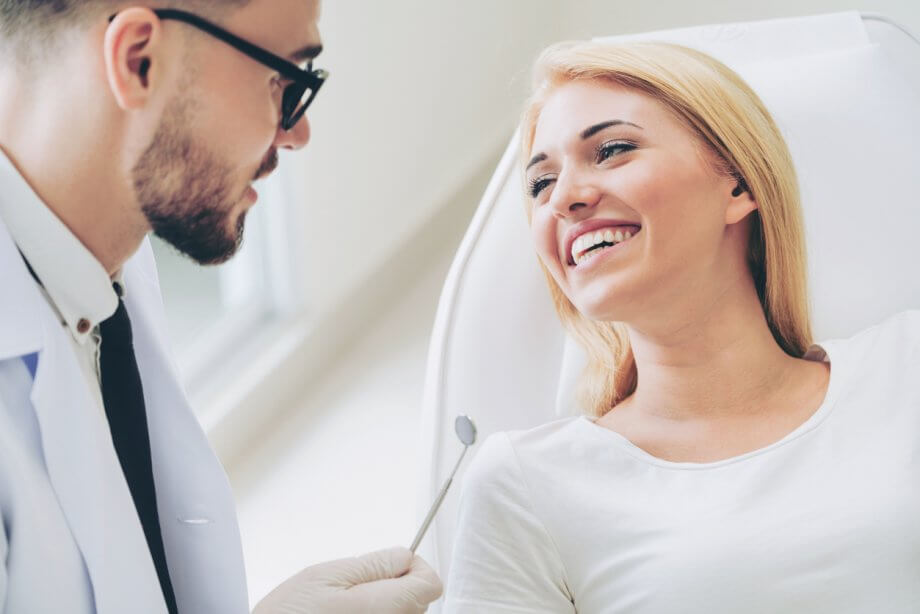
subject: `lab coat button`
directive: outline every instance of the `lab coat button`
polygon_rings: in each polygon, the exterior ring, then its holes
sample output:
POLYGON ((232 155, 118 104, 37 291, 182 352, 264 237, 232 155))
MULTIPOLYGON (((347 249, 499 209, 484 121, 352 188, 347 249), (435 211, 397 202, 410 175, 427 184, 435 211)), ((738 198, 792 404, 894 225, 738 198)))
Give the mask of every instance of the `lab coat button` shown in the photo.
POLYGON ((77 331, 81 334, 88 333, 91 327, 91 323, 85 318, 81 318, 77 324, 77 331))

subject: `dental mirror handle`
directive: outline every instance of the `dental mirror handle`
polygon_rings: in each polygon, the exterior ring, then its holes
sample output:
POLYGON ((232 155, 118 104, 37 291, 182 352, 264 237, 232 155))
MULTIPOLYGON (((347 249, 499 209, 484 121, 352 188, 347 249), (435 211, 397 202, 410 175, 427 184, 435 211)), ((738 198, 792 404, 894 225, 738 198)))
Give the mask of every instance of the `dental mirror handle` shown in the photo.
POLYGON ((456 464, 431 507, 413 541, 409 549, 413 554, 423 538, 441 505, 444 499, 463 458, 469 446, 465 446, 456 464))
POLYGON ((449 478, 445 483, 434 503, 430 509, 422 525, 416 535, 409 550, 414 553, 428 529, 434 517, 445 497, 449 487, 452 482, 452 478, 449 478))

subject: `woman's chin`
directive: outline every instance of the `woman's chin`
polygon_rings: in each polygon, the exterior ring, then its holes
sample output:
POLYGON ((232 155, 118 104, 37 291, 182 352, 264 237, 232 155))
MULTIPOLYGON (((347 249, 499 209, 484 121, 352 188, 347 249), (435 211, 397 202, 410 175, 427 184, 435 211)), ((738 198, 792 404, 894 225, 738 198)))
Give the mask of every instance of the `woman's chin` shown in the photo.
POLYGON ((650 290, 643 282, 643 278, 626 271, 600 271, 591 277, 568 278, 565 292, 571 302, 584 317, 596 321, 613 322, 626 321, 639 310, 646 301, 640 299, 648 296, 650 290))
POLYGON ((629 302, 620 296, 603 295, 605 296, 589 297, 581 296, 578 301, 572 301, 579 312, 586 318, 593 321, 604 322, 620 322, 628 320, 631 311, 628 307, 629 302))

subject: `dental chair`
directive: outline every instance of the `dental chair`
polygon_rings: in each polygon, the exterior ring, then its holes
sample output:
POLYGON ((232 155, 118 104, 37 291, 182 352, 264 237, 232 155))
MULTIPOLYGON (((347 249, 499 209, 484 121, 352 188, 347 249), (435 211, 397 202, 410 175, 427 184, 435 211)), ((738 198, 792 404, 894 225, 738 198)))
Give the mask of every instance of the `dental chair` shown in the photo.
MULTIPOLYGON (((800 182, 806 227, 815 340, 848 336, 905 309, 920 308, 920 93, 920 39, 882 16, 852 12, 819 16, 698 27, 611 38, 605 40, 656 40, 680 43, 707 52, 736 70, 759 94, 775 118, 792 152, 800 182)), ((454 416, 467 413, 477 422, 480 442, 496 431, 528 428, 579 413, 574 392, 585 359, 578 345, 566 335, 556 316, 531 241, 526 220, 518 154, 519 138, 513 136, 456 255, 443 288, 430 345, 422 417, 422 459, 417 518, 422 519, 463 449, 453 432, 454 416)), ((419 552, 448 580, 463 467, 419 552)), ((478 443, 463 462, 467 467, 478 443)))

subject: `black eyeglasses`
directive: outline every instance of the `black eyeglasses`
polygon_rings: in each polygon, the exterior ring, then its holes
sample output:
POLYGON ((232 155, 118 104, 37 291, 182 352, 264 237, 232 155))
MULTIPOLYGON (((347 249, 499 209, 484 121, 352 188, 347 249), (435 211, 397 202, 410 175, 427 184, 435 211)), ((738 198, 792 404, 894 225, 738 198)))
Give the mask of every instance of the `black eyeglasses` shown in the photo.
MULTIPOLYGON (((174 9, 158 9, 152 11, 161 19, 170 19, 185 22, 221 40, 253 59, 274 70, 291 82, 283 91, 281 111, 281 127, 286 131, 291 130, 300 120, 330 73, 324 69, 312 69, 312 60, 308 64, 305 71, 295 64, 225 30, 192 13, 174 9)), ((115 19, 114 14, 109 21, 115 19)))

